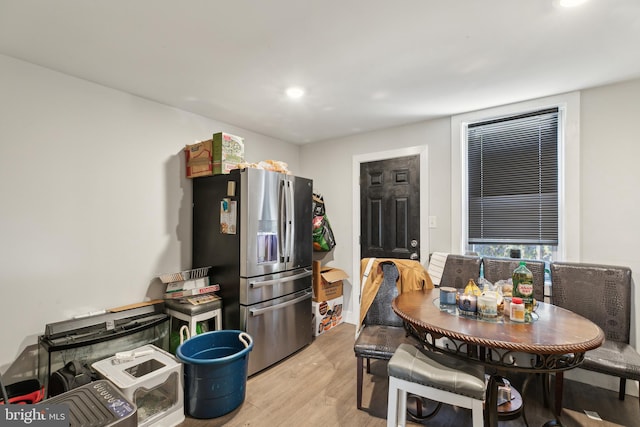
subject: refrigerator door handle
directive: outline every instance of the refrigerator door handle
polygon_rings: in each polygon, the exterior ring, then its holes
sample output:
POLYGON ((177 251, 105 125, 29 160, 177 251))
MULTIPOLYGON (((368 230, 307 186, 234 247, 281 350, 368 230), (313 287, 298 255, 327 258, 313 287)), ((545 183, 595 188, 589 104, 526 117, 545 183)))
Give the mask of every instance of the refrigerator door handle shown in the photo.
POLYGON ((300 273, 290 276, 282 278, 277 279, 260 281, 250 282, 249 285, 252 288, 257 288, 265 286, 269 286, 274 285, 280 283, 292 281, 302 278, 310 276, 312 274, 312 270, 306 269, 305 267, 304 272, 300 273))
POLYGON ((287 235, 288 237, 287 228, 287 202, 286 181, 281 179, 280 191, 279 198, 280 198, 279 217, 279 224, 280 228, 279 232, 280 238, 278 242, 280 257, 280 262, 285 264, 287 253, 287 235))
POLYGON ((287 220, 288 226, 287 241, 286 262, 291 262, 294 239, 295 222, 294 207, 294 192, 293 183, 291 180, 287 180, 287 195, 288 199, 287 204, 287 220))
POLYGON ((250 309, 249 311, 252 316, 256 316, 261 315, 268 312, 278 310, 286 307, 292 305, 296 304, 307 299, 311 299, 313 293, 307 291, 305 294, 292 300, 283 303, 268 307, 259 309, 250 309))

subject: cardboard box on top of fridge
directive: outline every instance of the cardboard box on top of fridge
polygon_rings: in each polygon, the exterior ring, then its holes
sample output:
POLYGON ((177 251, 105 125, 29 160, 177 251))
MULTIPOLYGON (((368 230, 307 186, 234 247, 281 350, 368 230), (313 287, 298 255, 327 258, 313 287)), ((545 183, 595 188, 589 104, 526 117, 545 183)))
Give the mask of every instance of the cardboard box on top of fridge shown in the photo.
POLYGON ((212 143, 213 145, 213 158, 212 162, 213 170, 213 174, 228 174, 231 170, 236 169, 238 164, 244 163, 244 138, 226 133, 222 132, 213 135, 212 143))
POLYGON ((346 272, 340 269, 332 267, 322 267, 320 261, 313 261, 313 301, 324 301, 334 299, 343 295, 343 280, 349 277, 346 272))
POLYGON ((208 176, 213 174, 213 141, 211 140, 202 141, 191 145, 186 145, 184 150, 186 162, 186 174, 187 178, 194 178, 204 176, 208 176))
POLYGON ((213 175, 216 174, 228 174, 232 169, 236 169, 238 164, 244 163, 244 138, 226 133, 220 132, 213 135, 212 139, 185 146, 186 172, 187 178, 193 178, 213 175))
POLYGON ((315 319, 314 330, 314 335, 317 336, 326 332, 343 322, 342 310, 343 308, 343 295, 337 298, 319 302, 312 301, 312 307, 315 319))

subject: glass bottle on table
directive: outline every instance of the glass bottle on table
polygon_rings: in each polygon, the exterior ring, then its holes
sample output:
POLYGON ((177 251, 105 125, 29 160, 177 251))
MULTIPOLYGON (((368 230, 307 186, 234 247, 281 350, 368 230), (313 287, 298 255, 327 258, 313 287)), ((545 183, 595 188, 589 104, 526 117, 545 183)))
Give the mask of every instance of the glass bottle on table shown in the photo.
POLYGON ((533 302, 533 274, 526 266, 526 262, 521 261, 518 267, 514 270, 512 275, 513 287, 513 297, 521 297, 525 307, 525 322, 532 322, 533 302))

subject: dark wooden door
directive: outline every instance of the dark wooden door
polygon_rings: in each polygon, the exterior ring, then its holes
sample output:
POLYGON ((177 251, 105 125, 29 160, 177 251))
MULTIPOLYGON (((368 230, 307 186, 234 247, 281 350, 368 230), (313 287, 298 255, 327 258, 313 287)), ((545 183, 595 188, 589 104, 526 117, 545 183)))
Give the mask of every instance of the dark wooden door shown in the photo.
POLYGON ((420 159, 418 155, 363 163, 360 166, 360 191, 361 225, 360 235, 361 257, 414 259, 419 260, 420 248, 420 159))

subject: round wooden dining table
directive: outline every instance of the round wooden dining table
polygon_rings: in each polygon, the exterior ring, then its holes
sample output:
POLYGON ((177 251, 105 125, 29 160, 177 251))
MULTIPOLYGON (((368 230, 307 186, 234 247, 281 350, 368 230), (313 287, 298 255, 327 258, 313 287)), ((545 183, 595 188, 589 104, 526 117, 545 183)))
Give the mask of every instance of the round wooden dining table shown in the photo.
MULTIPOLYGON (((401 293, 392 302, 393 311, 403 319, 406 330, 415 336, 429 349, 484 364, 492 370, 492 379, 489 383, 485 406, 490 408, 485 414, 486 424, 497 427, 497 401, 498 383, 494 380, 499 372, 551 373, 576 368, 582 363, 586 351, 599 347, 605 338, 601 328, 589 320, 570 311, 547 303, 539 302, 533 316, 533 321, 525 323, 512 322, 508 317, 483 318, 479 316, 470 316, 459 311, 456 305, 440 304, 439 288, 401 293)), ((560 423, 556 419, 549 424, 560 423)))

